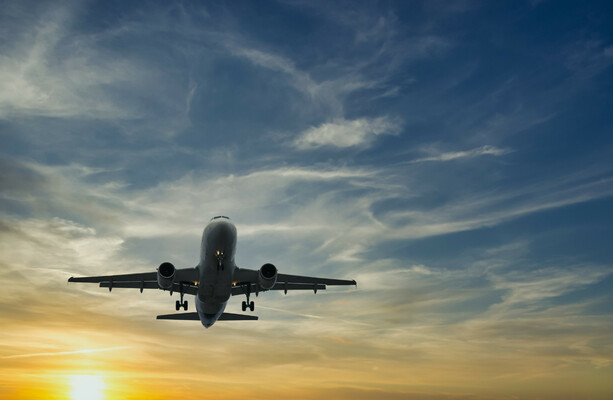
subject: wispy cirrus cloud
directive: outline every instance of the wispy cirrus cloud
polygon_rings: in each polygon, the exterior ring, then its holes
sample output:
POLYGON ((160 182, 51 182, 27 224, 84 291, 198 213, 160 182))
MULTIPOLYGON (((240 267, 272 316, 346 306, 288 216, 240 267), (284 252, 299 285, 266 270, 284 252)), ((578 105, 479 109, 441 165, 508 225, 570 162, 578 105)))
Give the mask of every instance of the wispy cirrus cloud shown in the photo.
POLYGON ((416 159, 411 161, 411 163, 432 162, 438 161, 442 162, 460 159, 469 159, 487 155, 497 156, 501 156, 512 152, 514 150, 503 148, 499 148, 489 145, 485 145, 480 147, 469 150, 462 151, 442 152, 437 153, 434 151, 428 151, 434 155, 416 159))
POLYGON ((370 144, 378 135, 395 135, 400 132, 401 126, 399 121, 389 117, 381 117, 370 119, 364 118, 353 120, 348 120, 342 119, 322 124, 316 127, 312 127, 302 132, 294 141, 294 145, 297 149, 302 150, 316 149, 321 147, 342 148, 356 147, 370 144))
POLYGON ((0 357, 5 359, 26 358, 35 357, 58 356, 77 354, 88 354, 92 353, 109 351, 122 350, 130 348, 129 346, 117 346, 113 347, 88 349, 69 351, 51 352, 31 353, 12 355, 0 357))
POLYGON ((135 68, 122 60, 101 59, 94 49, 97 45, 91 38, 80 36, 70 39, 67 27, 73 19, 76 12, 62 6, 52 11, 49 10, 38 15, 39 20, 30 26, 31 34, 19 36, 0 58, 0 118, 7 118, 12 115, 30 115, 64 117, 124 118, 135 115, 125 107, 117 107, 103 87, 124 82, 128 82, 137 78, 135 68), (58 53, 64 51, 63 46, 73 47, 69 57, 57 58, 58 53))
POLYGON ((225 45, 233 55, 247 60, 254 65, 269 70, 282 73, 287 80, 287 84, 299 91, 305 98, 300 107, 310 109, 315 108, 318 119, 323 115, 327 118, 343 119, 345 112, 344 99, 355 92, 365 89, 377 87, 380 79, 369 79, 363 76, 359 68, 344 68, 345 72, 341 75, 335 74, 325 75, 316 80, 309 72, 299 69, 291 59, 275 53, 257 48, 246 40, 239 37, 232 37, 223 41, 225 45))

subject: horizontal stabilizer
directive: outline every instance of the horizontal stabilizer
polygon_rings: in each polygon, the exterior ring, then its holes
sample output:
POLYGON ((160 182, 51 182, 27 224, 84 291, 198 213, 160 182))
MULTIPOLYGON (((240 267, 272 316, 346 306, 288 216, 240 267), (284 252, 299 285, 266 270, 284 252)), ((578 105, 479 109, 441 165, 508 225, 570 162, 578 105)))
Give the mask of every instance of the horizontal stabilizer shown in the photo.
POLYGON ((169 314, 163 315, 159 315, 158 314, 157 319, 175 320, 194 320, 198 321, 200 320, 197 312, 185 312, 187 313, 169 314))
POLYGON ((258 320, 258 316, 248 315, 243 314, 223 313, 218 320, 220 321, 243 320, 258 320))
MULTIPOLYGON (((158 314, 157 319, 171 320, 193 320, 198 321, 200 320, 197 312, 188 312, 184 313, 159 315, 158 314)), ((221 321, 251 320, 258 320, 257 316, 248 315, 240 314, 227 313, 223 313, 218 320, 221 321)))

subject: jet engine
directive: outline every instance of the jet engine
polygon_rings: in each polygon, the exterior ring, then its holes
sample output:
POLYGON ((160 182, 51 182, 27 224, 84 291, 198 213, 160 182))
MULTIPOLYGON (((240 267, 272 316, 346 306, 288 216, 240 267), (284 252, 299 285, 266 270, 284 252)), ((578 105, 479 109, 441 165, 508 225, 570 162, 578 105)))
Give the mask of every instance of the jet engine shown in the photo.
POLYGON ((267 263, 262 266, 259 271, 258 281, 259 285, 262 289, 271 289, 275 285, 277 278, 277 268, 273 264, 267 263))
POLYGON ((168 290, 172 288, 176 270, 175 266, 169 262, 164 262, 158 267, 157 272, 157 278, 158 284, 160 288, 168 290))

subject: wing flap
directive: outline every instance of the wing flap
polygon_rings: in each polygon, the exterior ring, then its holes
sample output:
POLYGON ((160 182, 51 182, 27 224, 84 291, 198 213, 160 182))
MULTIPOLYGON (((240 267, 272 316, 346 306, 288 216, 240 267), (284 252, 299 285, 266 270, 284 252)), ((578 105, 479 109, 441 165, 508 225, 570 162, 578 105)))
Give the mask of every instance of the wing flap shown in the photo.
POLYGON ((159 289, 158 281, 134 282, 112 282, 112 287, 110 281, 104 281, 99 283, 99 287, 108 288, 110 287, 115 288, 133 288, 154 289, 159 289))
MULTIPOLYGON (((146 282, 113 282, 106 281, 100 282, 99 286, 105 288, 125 288, 148 289, 158 289, 162 290, 159 286, 157 281, 153 282, 150 281, 146 282)), ((197 294, 197 287, 192 285, 187 284, 173 283, 173 292, 195 295, 197 294)))
POLYGON ((308 284, 286 283, 277 283, 270 289, 265 289, 257 288, 257 284, 252 283, 250 284, 240 284, 232 288, 232 296, 239 295, 243 295, 249 292, 249 293, 264 292, 270 290, 282 290, 286 291, 295 290, 325 290, 326 286, 322 284, 308 284), (247 285, 251 286, 248 289, 247 285))

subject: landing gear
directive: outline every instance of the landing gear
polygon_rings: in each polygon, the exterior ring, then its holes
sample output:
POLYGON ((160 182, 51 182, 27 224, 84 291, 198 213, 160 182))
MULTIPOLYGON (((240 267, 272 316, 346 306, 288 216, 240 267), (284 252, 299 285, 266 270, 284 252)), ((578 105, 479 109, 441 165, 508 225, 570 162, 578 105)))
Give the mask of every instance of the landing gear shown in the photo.
POLYGON ((188 301, 181 301, 177 300, 175 306, 176 310, 179 311, 182 307, 186 312, 188 309, 188 301))
POLYGON ((181 283, 180 286, 180 300, 177 300, 175 304, 176 311, 183 307, 186 312, 188 308, 188 302, 186 299, 185 301, 183 300, 184 296, 183 289, 183 283, 181 283))
MULTIPOLYGON (((246 301, 242 301, 242 311, 244 312, 248 308, 253 312, 255 307, 254 302, 249 300, 250 298, 251 289, 251 285, 247 283, 245 292, 246 296, 246 301)), ((256 294, 257 296, 257 291, 256 294)))

